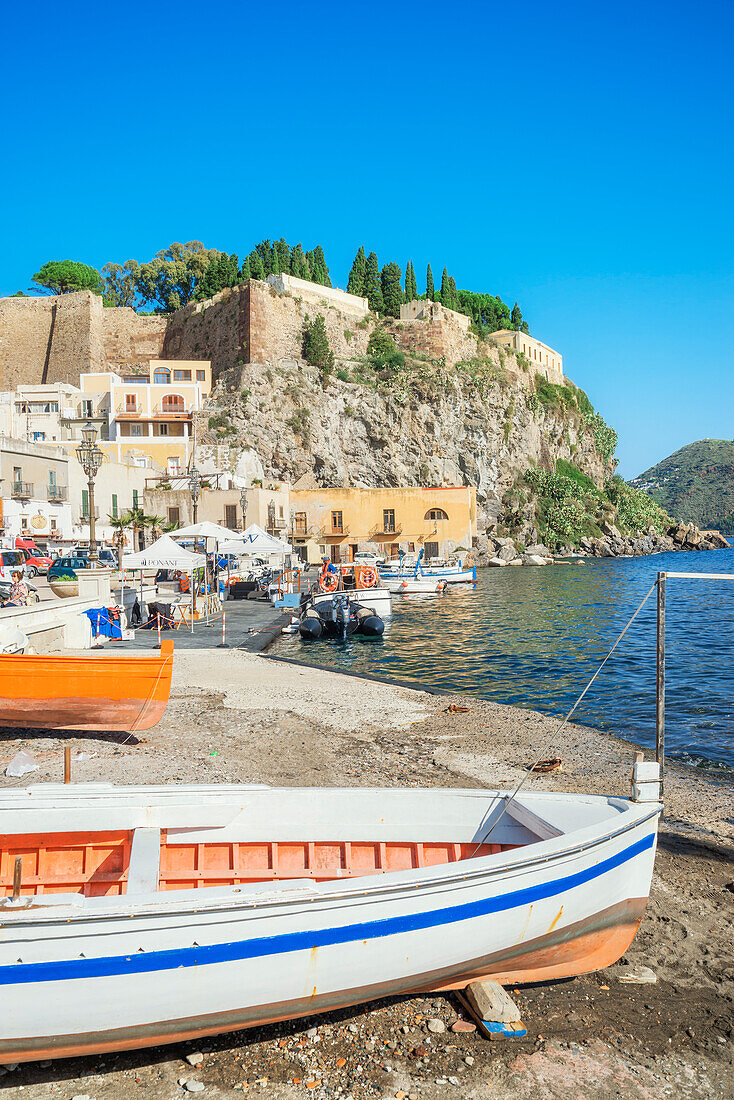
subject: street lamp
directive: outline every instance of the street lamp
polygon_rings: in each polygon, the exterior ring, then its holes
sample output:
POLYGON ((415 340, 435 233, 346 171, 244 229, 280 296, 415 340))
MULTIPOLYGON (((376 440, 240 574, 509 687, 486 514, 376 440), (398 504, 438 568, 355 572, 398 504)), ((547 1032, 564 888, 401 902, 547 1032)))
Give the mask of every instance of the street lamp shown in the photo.
POLYGON ((96 444, 96 438, 97 432, 91 421, 88 421, 82 429, 82 442, 76 450, 78 460, 88 480, 89 520, 90 563, 95 563, 97 559, 95 519, 94 490, 94 479, 104 460, 104 454, 96 444))
POLYGON ((201 477, 197 467, 192 465, 189 476, 189 490, 193 507, 193 523, 197 524, 198 501, 200 496, 201 484, 201 477))
POLYGON ((243 532, 246 528, 247 498, 246 488, 242 487, 240 494, 240 503, 242 515, 242 526, 243 532))

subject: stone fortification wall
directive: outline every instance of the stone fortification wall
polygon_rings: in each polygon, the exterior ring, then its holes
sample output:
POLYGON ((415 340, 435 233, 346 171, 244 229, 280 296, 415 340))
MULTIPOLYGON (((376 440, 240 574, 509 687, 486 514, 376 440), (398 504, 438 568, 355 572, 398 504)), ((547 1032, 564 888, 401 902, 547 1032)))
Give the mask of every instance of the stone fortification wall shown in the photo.
POLYGON ((100 297, 87 291, 57 296, 0 299, 0 390, 10 390, 21 384, 42 384, 60 381, 78 385, 80 373, 113 370, 144 364, 161 354, 166 324, 165 319, 140 317, 128 308, 105 308, 100 297))
POLYGON ((206 302, 188 306, 176 313, 169 323, 163 349, 164 358, 211 359, 213 380, 219 379, 225 371, 251 363, 273 366, 281 361, 300 359, 303 328, 306 317, 323 316, 331 347, 337 359, 345 360, 366 354, 369 328, 359 328, 359 318, 352 312, 347 314, 324 298, 314 303, 262 281, 251 280, 244 284, 221 292, 206 302))
POLYGON ((118 371, 140 366, 147 368, 149 360, 162 357, 167 321, 165 317, 144 317, 137 315, 133 309, 126 307, 102 308, 101 315, 101 334, 103 365, 101 370, 118 371))
POLYGON ((358 321, 370 312, 367 299, 332 287, 327 287, 282 273, 267 276, 267 283, 282 292, 290 294, 294 297, 299 297, 314 306, 329 305, 344 313, 354 315, 358 321))
POLYGON ((444 359, 447 367, 476 356, 478 344, 477 338, 469 332, 469 318, 434 302, 421 303, 424 308, 414 317, 404 317, 390 326, 389 331, 394 335, 397 345, 408 354, 417 354, 433 359, 444 359))

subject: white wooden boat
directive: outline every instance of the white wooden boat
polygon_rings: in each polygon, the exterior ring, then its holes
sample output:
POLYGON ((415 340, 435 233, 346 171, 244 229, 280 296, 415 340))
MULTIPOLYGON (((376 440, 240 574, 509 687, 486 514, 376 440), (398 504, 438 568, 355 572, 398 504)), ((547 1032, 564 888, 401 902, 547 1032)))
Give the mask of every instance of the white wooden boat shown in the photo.
POLYGON ((477 584, 476 566, 466 566, 460 562, 439 562, 429 565, 422 561, 422 550, 417 557, 403 557, 398 564, 392 564, 379 568, 380 578, 388 587, 391 582, 414 577, 433 578, 437 580, 443 580, 449 584, 477 584))
POLYGON ((140 1047, 287 1019, 394 994, 461 988, 481 976, 515 984, 568 977, 612 964, 624 953, 639 927, 649 892, 661 806, 656 782, 653 801, 639 803, 619 797, 534 793, 425 789, 279 789, 230 785, 116 787, 106 784, 41 784, 0 794, 0 928, 0 1062, 15 1062, 140 1047))
POLYGON ((424 576, 405 576, 397 579, 385 581, 386 585, 392 593, 401 595, 430 594, 441 594, 447 586, 445 579, 431 578, 424 576))

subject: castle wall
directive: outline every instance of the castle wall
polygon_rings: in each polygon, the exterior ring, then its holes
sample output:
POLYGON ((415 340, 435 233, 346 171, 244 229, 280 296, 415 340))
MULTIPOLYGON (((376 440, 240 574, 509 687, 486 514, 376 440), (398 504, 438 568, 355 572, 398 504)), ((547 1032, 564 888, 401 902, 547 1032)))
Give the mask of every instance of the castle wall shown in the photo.
POLYGON ((88 290, 59 296, 0 299, 0 390, 10 390, 21 384, 44 384, 54 382, 70 382, 78 386, 80 373, 112 370, 143 364, 147 369, 148 361, 161 353, 166 326, 166 319, 140 317, 130 308, 105 308, 101 298, 88 290))

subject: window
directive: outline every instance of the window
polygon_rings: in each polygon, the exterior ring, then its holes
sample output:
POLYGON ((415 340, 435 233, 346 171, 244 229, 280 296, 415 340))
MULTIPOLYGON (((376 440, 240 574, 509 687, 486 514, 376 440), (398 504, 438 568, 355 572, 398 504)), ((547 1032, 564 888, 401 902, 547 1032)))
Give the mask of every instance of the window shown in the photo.
POLYGON ((234 530, 237 526, 237 508, 236 504, 227 504, 225 507, 225 526, 234 530))
POLYGON ((22 481, 22 467, 13 467, 13 480, 15 485, 19 485, 22 481))
POLYGON ((383 512, 383 530, 386 532, 395 532, 395 513, 393 509, 385 509, 383 512))
POLYGON ((55 489, 57 483, 56 478, 56 471, 53 469, 49 469, 48 473, 49 481, 49 488, 55 489))
POLYGON ((191 370, 175 369, 173 377, 174 377, 174 381, 190 381, 192 376, 191 370))
POLYGON ((437 558, 439 555, 439 544, 436 542, 426 542, 425 547, 425 557, 428 559, 437 558))
POLYGON ((139 507, 138 494, 138 490, 133 489, 132 494, 132 505, 133 509, 137 509, 139 507))
POLYGON ((279 517, 282 518, 284 517, 284 509, 282 505, 279 508, 279 517))
POLYGON ((55 517, 50 517, 50 532, 55 533, 57 529, 57 521, 55 517))
POLYGON ((445 511, 441 509, 436 508, 434 509, 430 509, 426 514, 424 518, 427 520, 448 520, 449 517, 445 511))
POLYGON ((196 370, 196 377, 197 381, 202 381, 202 382, 206 380, 206 372, 203 370, 196 370))
POLYGON ((144 433, 142 424, 128 424, 129 432, 130 436, 137 437, 142 437, 144 433))
POLYGON ((28 520, 27 516, 21 516, 20 519, 21 529, 27 532, 28 528, 28 520))
POLYGON ((90 399, 83 399, 81 403, 81 412, 82 416, 88 418, 93 415, 92 400, 90 399))
POLYGON ((170 456, 167 461, 168 474, 176 474, 181 472, 180 462, 180 458, 177 456, 170 456))
POLYGON ((169 384, 171 379, 170 372, 167 368, 157 367, 154 373, 154 384, 169 384))
POLYGON ((118 498, 116 494, 112 494, 112 517, 116 519, 118 516, 118 498))
POLYGON ((169 428, 167 424, 158 424, 158 436, 167 436, 169 433, 169 428))
POLYGON ((298 535, 306 535, 307 531, 307 516, 306 512, 297 512, 294 519, 295 525, 295 533, 298 535))
POLYGON ((166 395, 162 399, 162 411, 181 412, 185 412, 184 400, 182 396, 178 394, 166 395))
POLYGON ((89 493, 87 489, 82 489, 82 517, 89 517, 89 493))
POLYGON ((136 394, 125 394, 125 408, 127 412, 135 412, 137 409, 137 398, 136 394))
POLYGON ((342 511, 331 511, 331 520, 332 532, 339 533, 343 531, 343 515, 342 511))
POLYGON ((167 512, 168 524, 180 524, 180 511, 178 507, 168 507, 167 512))
POLYGON ((33 441, 41 441, 45 440, 46 436, 45 437, 45 432, 37 431, 32 432, 32 437, 33 441))

